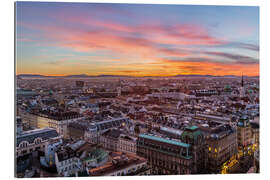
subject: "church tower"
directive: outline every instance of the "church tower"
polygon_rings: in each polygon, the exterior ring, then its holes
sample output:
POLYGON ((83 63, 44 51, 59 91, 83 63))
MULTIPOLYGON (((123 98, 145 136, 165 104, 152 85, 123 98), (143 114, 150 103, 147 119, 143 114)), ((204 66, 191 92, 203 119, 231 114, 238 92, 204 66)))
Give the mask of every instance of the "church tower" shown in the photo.
POLYGON ((240 92, 240 96, 241 98, 245 96, 245 91, 244 84, 243 73, 242 76, 241 83, 240 92))

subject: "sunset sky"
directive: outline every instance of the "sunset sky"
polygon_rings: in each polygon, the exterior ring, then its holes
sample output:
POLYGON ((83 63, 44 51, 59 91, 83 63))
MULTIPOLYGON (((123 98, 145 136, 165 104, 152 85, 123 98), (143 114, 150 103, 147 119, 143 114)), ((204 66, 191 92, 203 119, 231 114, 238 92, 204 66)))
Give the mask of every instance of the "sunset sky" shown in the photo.
POLYGON ((16 2, 16 36, 17 74, 66 75, 76 74, 99 75, 104 74, 142 76, 171 76, 181 74, 239 75, 259 76, 259 7, 215 6, 160 5, 132 4, 105 4, 83 3, 55 3, 33 2, 16 2))

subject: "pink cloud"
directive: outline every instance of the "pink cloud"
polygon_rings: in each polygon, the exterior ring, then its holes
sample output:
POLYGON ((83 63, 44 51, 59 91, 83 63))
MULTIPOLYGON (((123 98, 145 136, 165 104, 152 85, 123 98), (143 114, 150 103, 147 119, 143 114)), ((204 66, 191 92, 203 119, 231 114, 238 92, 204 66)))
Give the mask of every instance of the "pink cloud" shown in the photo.
POLYGON ((72 28, 59 25, 37 25, 18 22, 18 25, 33 29, 40 30, 42 33, 43 41, 52 46, 56 46, 70 48, 76 51, 87 52, 91 52, 99 50, 109 50, 118 53, 135 54, 141 57, 155 59, 159 55, 183 57, 193 54, 190 51, 181 49, 173 48, 160 47, 159 44, 169 44, 173 46, 192 45, 215 45, 222 44, 225 42, 209 35, 209 34, 202 26, 191 24, 177 24, 170 27, 167 27, 159 23, 155 22, 143 25, 130 26, 115 22, 108 22, 97 20, 99 19, 85 17, 81 15, 75 17, 63 14, 56 16, 59 20, 61 20, 67 24, 73 24, 72 28), (126 36, 132 34, 140 35, 138 37, 126 36), (94 26, 98 30, 93 30, 94 26), (84 29, 80 28, 83 24, 84 29), (88 29, 84 27, 89 27, 89 31, 88 29))

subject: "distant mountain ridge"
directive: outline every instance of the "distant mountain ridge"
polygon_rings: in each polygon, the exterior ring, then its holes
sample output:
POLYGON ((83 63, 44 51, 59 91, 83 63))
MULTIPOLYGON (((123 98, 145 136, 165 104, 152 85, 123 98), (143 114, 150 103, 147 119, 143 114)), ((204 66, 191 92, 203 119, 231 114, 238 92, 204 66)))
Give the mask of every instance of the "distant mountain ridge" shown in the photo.
POLYGON ((20 74, 16 76, 19 78, 24 78, 25 77, 32 78, 37 77, 35 78, 41 77, 39 78, 45 77, 49 77, 51 76, 47 76, 36 74, 20 74))
MULTIPOLYGON (((37 74, 20 74, 16 76, 19 78, 83 78, 100 77, 105 77, 103 78, 110 77, 130 77, 141 78, 139 77, 124 75, 103 75, 105 74, 93 76, 84 74, 73 75, 59 76, 48 76, 37 74)), ((242 76, 230 75, 219 76, 209 75, 199 75, 193 74, 195 75, 189 74, 191 75, 184 75, 166 76, 167 77, 206 77, 204 78, 213 77, 229 77, 233 78, 237 77, 241 77, 242 76)), ((243 76, 246 77, 255 78, 259 78, 259 76, 243 76)), ((148 78, 155 77, 163 77, 161 76, 142 76, 145 77, 150 77, 148 78)))

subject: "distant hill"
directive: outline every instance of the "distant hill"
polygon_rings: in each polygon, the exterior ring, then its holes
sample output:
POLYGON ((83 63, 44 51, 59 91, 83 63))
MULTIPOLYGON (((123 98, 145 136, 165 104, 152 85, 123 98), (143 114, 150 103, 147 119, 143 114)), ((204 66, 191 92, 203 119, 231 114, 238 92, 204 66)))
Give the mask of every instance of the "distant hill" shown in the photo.
POLYGON ((48 77, 46 76, 45 76, 37 74, 21 74, 16 76, 19 78, 35 78, 48 77))
POLYGON ((232 75, 225 75, 222 77, 233 77, 231 78, 235 77, 239 77, 238 76, 232 75))
POLYGON ((177 75, 175 76, 173 77, 217 77, 219 76, 207 75, 177 75))
MULTIPOLYGON (((103 75, 91 76, 84 74, 75 75, 59 76, 48 76, 36 74, 20 74, 16 76, 19 78, 93 78, 104 77, 102 78, 111 77, 133 77, 135 76, 121 75, 103 75)), ((217 77, 223 78, 221 77, 232 78, 240 77, 242 76, 228 75, 221 76, 205 75, 195 75, 189 74, 191 75, 185 75, 167 76, 168 77, 195 77, 202 78, 217 77)), ((245 76, 243 77, 254 78, 259 78, 259 76, 245 76)), ((144 78, 148 77, 151 78, 158 77, 156 76, 144 76, 144 78)), ((138 78, 140 77, 135 77, 138 78)))
POLYGON ((75 78, 82 78, 89 77, 89 76, 85 74, 81 74, 79 75, 70 75, 64 76, 62 77, 75 78))
POLYGON ((97 76, 95 77, 132 77, 134 76, 121 75, 99 75, 97 76))
POLYGON ((84 74, 80 74, 82 75, 71 75, 65 76, 63 77, 72 78, 82 78, 97 77, 106 77, 104 78, 109 77, 133 77, 131 76, 117 75, 103 75, 91 76, 84 74))

